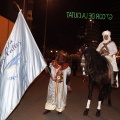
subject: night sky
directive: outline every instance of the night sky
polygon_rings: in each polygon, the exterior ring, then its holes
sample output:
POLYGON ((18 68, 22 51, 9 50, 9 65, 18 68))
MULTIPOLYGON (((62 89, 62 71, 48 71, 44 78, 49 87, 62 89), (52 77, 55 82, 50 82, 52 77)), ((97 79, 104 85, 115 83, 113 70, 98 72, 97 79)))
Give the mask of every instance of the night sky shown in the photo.
MULTIPOLYGON (((82 0, 84 1, 76 0, 48 0, 47 14, 46 37, 46 48, 54 49, 58 49, 58 50, 62 49, 68 51, 75 52, 82 43, 78 42, 76 37, 78 32, 80 28, 85 26, 88 21, 87 19, 68 19, 67 17, 67 13, 65 12, 69 12, 94 13, 111 13, 111 3, 113 2, 102 0, 82 0)), ((42 50, 44 38, 45 25, 46 15, 46 10, 47 0, 34 0, 33 11, 33 19, 32 28, 31 30, 34 37, 40 49, 42 50)), ((1 0, 0 7, 0 14, 5 17, 8 18, 14 22, 16 20, 18 11, 12 1, 13 0, 1 0)), ((98 20, 96 21, 100 23, 100 27, 101 32, 104 30, 109 29, 110 20, 98 20)), ((14 0, 20 5, 21 9, 23 4, 22 5, 23 0, 14 0)))
MULTIPOLYGON (((80 28, 85 26, 87 21, 90 21, 87 19, 68 19, 67 17, 67 13, 65 12, 70 12, 95 13, 103 13, 101 14, 107 13, 111 14, 111 2, 98 0, 97 1, 91 0, 86 0, 82 1, 78 0, 48 0, 47 19, 47 25, 46 30, 47 28, 46 39, 46 47, 49 48, 70 50, 74 52, 77 51, 78 47, 81 46, 82 42, 81 43, 76 40, 77 39, 76 37, 78 32, 80 28)), ((45 17, 46 13, 45 12, 46 8, 46 4, 44 1, 40 0, 35 0, 33 11, 33 27, 32 32, 33 30, 33 35, 35 36, 38 43, 41 47, 42 50, 42 45, 39 44, 43 44, 44 35, 45 23, 45 17)), ((97 20, 101 25, 101 32, 104 30, 109 29, 109 25, 110 21, 108 20, 97 20)))

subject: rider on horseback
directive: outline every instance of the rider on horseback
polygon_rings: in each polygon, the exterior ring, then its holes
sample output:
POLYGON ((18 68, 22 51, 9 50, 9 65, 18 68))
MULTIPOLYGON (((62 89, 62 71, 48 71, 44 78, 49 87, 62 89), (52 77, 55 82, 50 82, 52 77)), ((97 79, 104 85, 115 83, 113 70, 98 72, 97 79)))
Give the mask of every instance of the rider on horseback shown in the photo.
POLYGON ((103 40, 98 46, 96 50, 102 55, 106 57, 111 64, 112 66, 113 71, 114 75, 113 73, 114 77, 114 80, 112 85, 114 86, 112 87, 118 88, 119 87, 118 78, 118 71, 119 71, 116 60, 116 53, 118 52, 117 47, 115 43, 115 42, 112 41, 110 35, 111 37, 111 32, 107 30, 108 31, 104 31, 102 34, 103 38, 103 40))

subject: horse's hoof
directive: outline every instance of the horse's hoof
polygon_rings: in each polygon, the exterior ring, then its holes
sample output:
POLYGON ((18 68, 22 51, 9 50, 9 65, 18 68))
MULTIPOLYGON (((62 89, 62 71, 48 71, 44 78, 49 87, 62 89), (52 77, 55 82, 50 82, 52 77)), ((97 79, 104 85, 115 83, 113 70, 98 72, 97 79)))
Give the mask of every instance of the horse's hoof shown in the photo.
POLYGON ((112 106, 110 99, 108 102, 108 106, 112 106))
POLYGON ((97 110, 96 115, 96 117, 100 117, 100 110, 97 110))
POLYGON ((108 103, 108 106, 111 107, 113 105, 110 103, 108 103))
POLYGON ((104 101, 104 98, 101 102, 102 105, 104 101))
POLYGON ((89 109, 85 109, 84 113, 82 114, 85 116, 89 115, 88 114, 89 109))

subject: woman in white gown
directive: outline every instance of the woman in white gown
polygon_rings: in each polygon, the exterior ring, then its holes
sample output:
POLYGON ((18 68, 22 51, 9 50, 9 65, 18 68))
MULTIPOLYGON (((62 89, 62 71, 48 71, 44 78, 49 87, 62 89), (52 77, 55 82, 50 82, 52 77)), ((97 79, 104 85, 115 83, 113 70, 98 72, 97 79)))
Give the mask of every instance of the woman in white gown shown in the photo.
POLYGON ((61 114, 64 109, 65 109, 67 97, 67 91, 68 93, 66 81, 67 76, 70 76, 71 72, 71 68, 70 68, 68 63, 65 61, 67 61, 66 57, 67 59, 67 55, 63 50, 59 52, 57 58, 51 62, 49 66, 51 71, 51 76, 49 82, 48 89, 47 98, 45 106, 46 111, 42 113, 45 114, 46 114, 52 111, 53 110, 55 110, 59 113, 57 114, 61 114))

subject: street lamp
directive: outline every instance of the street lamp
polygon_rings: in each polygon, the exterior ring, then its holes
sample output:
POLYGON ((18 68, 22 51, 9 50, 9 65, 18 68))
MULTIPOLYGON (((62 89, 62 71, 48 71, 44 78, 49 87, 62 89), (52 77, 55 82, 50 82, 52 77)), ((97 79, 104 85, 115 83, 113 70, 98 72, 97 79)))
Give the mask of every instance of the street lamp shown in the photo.
POLYGON ((94 21, 92 19, 88 20, 90 21, 90 46, 92 46, 92 33, 93 25, 94 21))
POLYGON ((48 12, 47 14, 48 8, 48 0, 47 0, 46 7, 46 12, 45 16, 46 14, 45 19, 45 27, 44 36, 43 49, 43 55, 45 58, 46 45, 46 38, 47 26, 47 16, 48 12))

